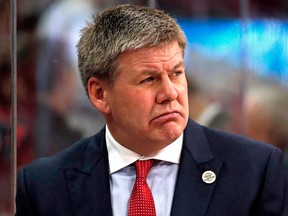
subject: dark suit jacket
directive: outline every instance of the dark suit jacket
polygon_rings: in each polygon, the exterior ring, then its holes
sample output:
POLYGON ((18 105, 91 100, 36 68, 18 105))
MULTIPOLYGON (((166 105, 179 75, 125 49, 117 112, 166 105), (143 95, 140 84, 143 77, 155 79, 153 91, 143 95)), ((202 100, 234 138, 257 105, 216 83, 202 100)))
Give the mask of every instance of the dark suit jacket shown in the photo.
MULTIPOLYGON (((190 120, 184 132, 184 143, 181 155, 180 164, 172 207, 171 215, 176 216, 245 216, 249 215, 254 216, 288 216, 287 193, 285 191, 281 151, 269 145, 250 140, 246 138, 203 127, 190 120), (204 183, 201 176, 206 170, 212 170, 217 176, 216 181, 211 184, 204 183)), ((16 200, 17 208, 17 215, 62 216, 71 215, 82 216, 86 215, 101 216, 112 215, 109 181, 108 162, 107 151, 105 141, 105 129, 103 129, 93 137, 81 140, 65 150, 52 157, 38 160, 21 170, 18 179, 18 188, 16 200)))

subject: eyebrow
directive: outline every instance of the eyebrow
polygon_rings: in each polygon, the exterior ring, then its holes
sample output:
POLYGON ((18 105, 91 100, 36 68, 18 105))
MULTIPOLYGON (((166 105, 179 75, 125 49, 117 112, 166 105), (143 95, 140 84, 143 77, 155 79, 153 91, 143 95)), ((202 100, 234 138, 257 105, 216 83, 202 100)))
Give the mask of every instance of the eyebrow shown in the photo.
POLYGON ((174 70, 182 66, 184 67, 184 62, 182 60, 176 64, 173 68, 172 70, 174 70))
MULTIPOLYGON (((168 72, 172 72, 179 68, 179 67, 183 67, 182 66, 184 67, 184 62, 182 60, 180 61, 170 70, 168 70, 168 72)), ((145 74, 151 75, 157 73, 157 71, 155 70, 142 70, 144 71, 140 74, 146 75, 145 74)))
POLYGON ((180 67, 184 67, 184 63, 182 60, 178 62, 172 69, 173 70, 168 70, 169 73, 173 72, 179 68, 180 67))

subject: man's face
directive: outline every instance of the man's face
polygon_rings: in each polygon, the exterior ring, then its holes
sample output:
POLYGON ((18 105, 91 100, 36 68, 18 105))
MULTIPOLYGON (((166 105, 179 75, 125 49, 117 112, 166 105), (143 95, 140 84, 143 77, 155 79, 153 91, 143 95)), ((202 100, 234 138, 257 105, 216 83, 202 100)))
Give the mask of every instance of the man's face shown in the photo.
POLYGON ((184 69, 184 65, 182 52, 177 42, 160 48, 147 48, 123 53, 119 57, 118 75, 111 88, 107 88, 104 94, 107 100, 109 111, 106 116, 108 126, 114 138, 122 145, 140 154, 147 154, 159 150, 177 139, 184 129, 188 120, 188 106, 187 83, 184 69))

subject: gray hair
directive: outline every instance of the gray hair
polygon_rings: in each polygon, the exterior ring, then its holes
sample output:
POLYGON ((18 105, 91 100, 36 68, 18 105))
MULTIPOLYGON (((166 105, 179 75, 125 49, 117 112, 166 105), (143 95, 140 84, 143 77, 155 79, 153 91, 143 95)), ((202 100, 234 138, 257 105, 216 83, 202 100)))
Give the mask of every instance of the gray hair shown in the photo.
POLYGON ((87 93, 87 84, 90 77, 95 77, 106 81, 111 86, 117 75, 117 70, 118 64, 117 60, 119 55, 124 52, 151 47, 161 47, 177 41, 184 56, 184 50, 186 46, 186 39, 183 31, 174 19, 163 11, 147 7, 126 4, 118 6, 105 10, 101 13, 95 16, 92 22, 89 22, 81 31, 81 37, 77 45, 78 55, 78 66, 83 84, 87 93))

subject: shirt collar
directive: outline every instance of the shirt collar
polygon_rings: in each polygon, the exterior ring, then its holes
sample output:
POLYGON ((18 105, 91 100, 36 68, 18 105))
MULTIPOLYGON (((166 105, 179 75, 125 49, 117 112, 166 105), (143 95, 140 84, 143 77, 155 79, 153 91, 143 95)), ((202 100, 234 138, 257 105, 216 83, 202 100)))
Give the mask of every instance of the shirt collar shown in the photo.
POLYGON ((129 165, 137 160, 142 159, 140 160, 151 159, 155 159, 163 161, 171 162, 172 163, 179 164, 181 151, 182 150, 183 140, 183 133, 173 142, 164 148, 159 151, 156 155, 152 157, 148 157, 142 156, 126 148, 117 142, 113 137, 107 125, 106 126, 106 141, 108 153, 109 165, 109 173, 111 174, 129 165))

